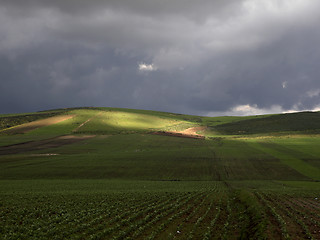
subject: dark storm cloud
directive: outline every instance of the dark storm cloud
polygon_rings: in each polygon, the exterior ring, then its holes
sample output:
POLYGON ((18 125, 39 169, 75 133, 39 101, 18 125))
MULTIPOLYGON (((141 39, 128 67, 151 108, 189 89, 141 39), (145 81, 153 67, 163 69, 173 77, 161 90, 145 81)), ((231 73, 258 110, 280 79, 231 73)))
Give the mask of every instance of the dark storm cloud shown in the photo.
POLYGON ((49 108, 79 106, 108 106, 151 109, 196 114, 250 114, 279 111, 313 109, 320 106, 320 71, 318 65, 320 56, 318 23, 320 19, 320 3, 309 0, 267 0, 261 1, 247 0, 213 1, 169 0, 161 1, 139 0, 111 0, 107 1, 67 0, 48 1, 44 0, 24 0, 0 1, 0 112, 34 111, 49 108))

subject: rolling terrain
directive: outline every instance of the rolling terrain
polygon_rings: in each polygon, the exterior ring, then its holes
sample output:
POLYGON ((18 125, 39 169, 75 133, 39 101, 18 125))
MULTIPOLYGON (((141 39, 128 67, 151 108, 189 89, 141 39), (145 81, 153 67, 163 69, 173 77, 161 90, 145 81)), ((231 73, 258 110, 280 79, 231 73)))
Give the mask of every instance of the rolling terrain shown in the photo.
POLYGON ((320 239, 320 112, 309 112, 241 117, 204 117, 143 110, 108 108, 69 108, 23 114, 0 115, 0 239, 320 239))

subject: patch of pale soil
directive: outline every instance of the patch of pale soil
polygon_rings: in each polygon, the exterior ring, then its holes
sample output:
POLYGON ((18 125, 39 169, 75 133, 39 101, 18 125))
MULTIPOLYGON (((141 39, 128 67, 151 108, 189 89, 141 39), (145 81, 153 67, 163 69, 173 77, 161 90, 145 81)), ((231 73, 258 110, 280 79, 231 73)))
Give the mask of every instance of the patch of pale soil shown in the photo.
POLYGON ((73 118, 76 115, 63 115, 61 116, 56 116, 44 119, 38 120, 28 123, 27 123, 8 129, 2 131, 9 134, 15 134, 26 133, 30 131, 34 130, 41 127, 48 126, 54 124, 73 118))
POLYGON ((198 135, 202 136, 204 135, 198 134, 196 133, 202 131, 206 130, 206 127, 200 126, 198 127, 193 127, 186 129, 182 131, 175 131, 173 132, 189 135, 198 135))

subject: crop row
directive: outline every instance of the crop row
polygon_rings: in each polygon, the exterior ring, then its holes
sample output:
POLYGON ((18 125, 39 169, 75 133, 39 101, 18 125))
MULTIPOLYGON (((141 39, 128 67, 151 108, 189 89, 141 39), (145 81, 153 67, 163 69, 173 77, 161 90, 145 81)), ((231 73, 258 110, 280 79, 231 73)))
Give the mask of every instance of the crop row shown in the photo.
POLYGON ((275 194, 265 193, 256 193, 258 197, 265 205, 269 210, 278 223, 281 229, 282 234, 285 239, 319 239, 320 235, 320 221, 319 208, 308 201, 308 200, 299 198, 282 195, 280 196, 275 194))
POLYGON ((278 238, 287 239, 320 239, 320 226, 319 203, 309 198, 295 197, 264 192, 237 191, 233 190, 226 192, 217 187, 212 189, 187 192, 142 192, 132 193, 128 192, 83 194, 67 194, 63 195, 53 194, 44 195, 40 194, 35 195, 25 194, 2 195, 0 206, 0 239, 89 239, 93 240, 104 239, 201 239, 258 239, 278 238))
POLYGON ((2 202, 0 218, 1 234, 7 238, 11 239, 36 236, 38 238, 48 236, 59 236, 59 234, 70 234, 70 231, 75 232, 82 229, 87 229, 91 222, 92 224, 99 220, 104 221, 110 218, 115 218, 122 213, 128 213, 140 211, 149 205, 154 205, 169 198, 175 198, 181 195, 176 195, 170 196, 166 195, 126 196, 116 195, 118 196, 106 196, 104 200, 102 196, 93 196, 93 198, 80 196, 69 197, 65 199, 55 196, 51 198, 47 197, 40 199, 32 197, 21 197, 19 202, 9 204, 9 203, 2 202))
POLYGON ((3 203, 0 206, 0 235, 1 239, 25 239, 29 238, 46 239, 59 239, 69 237, 76 239, 87 238, 98 239, 105 238, 105 236, 117 236, 127 228, 129 234, 133 233, 133 229, 142 226, 154 217, 158 217, 166 211, 172 211, 181 204, 192 196, 198 195, 197 194, 185 193, 176 193, 172 194, 153 194, 144 196, 130 195, 125 198, 112 198, 101 201, 101 196, 96 199, 79 196, 74 196, 75 200, 71 199, 58 199, 54 196, 52 200, 46 198, 43 202, 28 198, 20 200, 21 206, 16 203, 11 205, 3 203))

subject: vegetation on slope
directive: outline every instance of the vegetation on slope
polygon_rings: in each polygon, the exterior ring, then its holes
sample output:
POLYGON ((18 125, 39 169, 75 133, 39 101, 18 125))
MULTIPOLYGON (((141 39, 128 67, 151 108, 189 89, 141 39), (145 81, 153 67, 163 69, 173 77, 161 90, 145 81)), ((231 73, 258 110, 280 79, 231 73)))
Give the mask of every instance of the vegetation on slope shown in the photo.
POLYGON ((4 129, 13 127, 19 125, 31 122, 38 120, 47 118, 59 115, 60 114, 65 113, 65 111, 51 111, 47 112, 41 112, 26 114, 16 114, 0 115, 0 131, 4 129))
POLYGON ((227 123, 216 126, 215 130, 221 133, 226 134, 234 135, 253 134, 278 133, 285 132, 320 133, 320 112, 300 112, 298 113, 279 114, 255 119, 248 119, 227 123))

